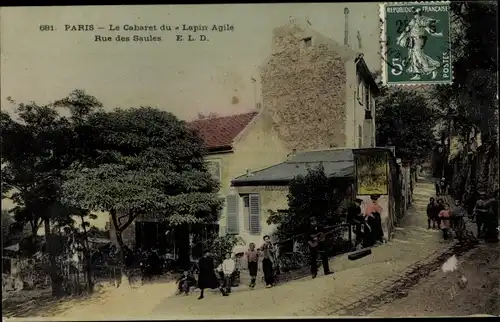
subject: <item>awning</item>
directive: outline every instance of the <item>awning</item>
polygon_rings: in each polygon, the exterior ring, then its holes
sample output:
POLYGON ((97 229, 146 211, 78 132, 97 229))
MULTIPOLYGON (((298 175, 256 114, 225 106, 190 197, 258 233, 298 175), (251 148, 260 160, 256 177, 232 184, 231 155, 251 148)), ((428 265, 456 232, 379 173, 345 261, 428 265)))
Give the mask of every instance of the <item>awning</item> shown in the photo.
POLYGON ((342 178, 355 177, 354 159, 352 149, 339 149, 337 150, 331 150, 304 152, 296 155, 289 160, 267 168, 235 178, 232 182, 233 186, 271 185, 286 185, 295 177, 301 175, 306 175, 308 168, 315 169, 320 163, 322 164, 326 175, 330 178, 342 178))

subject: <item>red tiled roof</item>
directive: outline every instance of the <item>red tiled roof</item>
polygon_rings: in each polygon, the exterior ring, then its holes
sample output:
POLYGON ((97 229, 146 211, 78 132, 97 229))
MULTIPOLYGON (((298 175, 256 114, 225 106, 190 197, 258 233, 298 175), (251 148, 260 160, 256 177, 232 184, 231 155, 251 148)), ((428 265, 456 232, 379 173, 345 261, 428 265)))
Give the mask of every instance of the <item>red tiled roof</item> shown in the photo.
POLYGON ((231 146, 233 141, 239 133, 241 133, 243 130, 258 113, 256 112, 249 113, 235 115, 197 120, 188 123, 188 127, 197 131, 205 143, 207 149, 221 148, 222 147, 231 146))

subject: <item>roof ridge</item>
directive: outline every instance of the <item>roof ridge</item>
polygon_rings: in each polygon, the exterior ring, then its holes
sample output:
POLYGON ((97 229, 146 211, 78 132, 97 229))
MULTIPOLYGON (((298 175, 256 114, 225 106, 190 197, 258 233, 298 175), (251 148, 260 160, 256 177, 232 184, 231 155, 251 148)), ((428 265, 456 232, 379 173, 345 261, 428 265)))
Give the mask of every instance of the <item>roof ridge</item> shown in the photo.
POLYGON ((237 116, 243 116, 253 114, 257 115, 260 112, 258 111, 249 111, 251 112, 240 113, 228 115, 221 116, 209 117, 201 119, 196 119, 189 121, 187 121, 187 123, 191 123, 199 121, 216 120, 220 119, 229 118, 237 116))

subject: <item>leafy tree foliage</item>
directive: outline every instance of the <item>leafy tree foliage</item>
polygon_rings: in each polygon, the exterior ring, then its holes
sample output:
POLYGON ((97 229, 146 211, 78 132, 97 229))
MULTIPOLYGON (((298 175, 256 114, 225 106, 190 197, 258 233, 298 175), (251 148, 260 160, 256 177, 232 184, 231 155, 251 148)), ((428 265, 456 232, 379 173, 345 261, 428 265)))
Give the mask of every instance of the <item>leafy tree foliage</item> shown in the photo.
POLYGON ((498 131, 497 69, 498 33, 497 29, 498 3, 490 1, 479 1, 477 2, 452 2, 450 6, 452 11, 452 18, 457 32, 452 40, 454 81, 453 85, 437 87, 436 94, 444 104, 453 106, 453 112, 446 116, 454 121, 454 126, 459 133, 464 135, 470 132, 471 126, 481 130, 483 137, 483 142, 493 141, 498 131))
POLYGON ((117 109, 111 112, 100 112, 90 116, 85 123, 87 137, 88 151, 92 151, 93 156, 83 163, 86 167, 73 169, 66 172, 67 180, 63 185, 65 203, 79 208, 110 212, 115 229, 117 240, 123 251, 127 249, 122 237, 123 231, 139 216, 153 216, 177 226, 215 221, 222 202, 217 198, 218 184, 206 170, 204 160, 204 151, 201 139, 172 114, 151 108, 145 107, 137 109, 117 109))
MULTIPOLYGON (((437 86, 435 96, 440 98, 440 104, 445 111, 442 118, 451 125, 453 132, 459 136, 465 144, 465 151, 458 156, 463 160, 453 162, 461 164, 460 170, 469 168, 468 173, 464 176, 455 172, 452 185, 459 187, 466 186, 465 195, 472 196, 473 201, 476 197, 477 190, 483 190, 493 194, 498 187, 498 181, 490 179, 498 176, 498 148, 496 141, 498 134, 498 68, 497 64, 498 40, 497 20, 498 16, 498 3, 490 1, 478 1, 474 2, 451 2, 452 22, 456 27, 455 37, 452 39, 454 83, 448 86, 437 86), (480 152, 480 162, 476 164, 468 153, 469 135, 473 129, 480 130, 484 151, 480 152)), ((462 191, 455 196, 460 199, 462 191)), ((456 189, 457 192, 465 189, 456 189)))
POLYGON ((397 157, 407 160, 413 160, 428 156, 435 144, 433 128, 436 123, 438 113, 427 105, 428 100, 420 93, 416 90, 410 90, 382 88, 382 92, 381 96, 377 98, 376 131, 376 140, 378 146, 395 146, 397 157))
MULTIPOLYGON (((2 199, 10 198, 16 205, 12 210, 16 222, 22 227, 27 224, 31 225, 32 238, 32 244, 36 245, 36 234, 41 225, 44 224, 49 256, 51 260, 51 275, 53 296, 62 296, 61 283, 55 263, 54 245, 51 244, 51 223, 67 220, 73 209, 69 209, 62 205, 60 199, 60 189, 63 178, 62 171, 69 168, 79 156, 75 148, 78 137, 74 131, 73 118, 61 116, 53 105, 40 105, 33 102, 28 104, 18 104, 9 98, 10 102, 17 105, 16 113, 14 117, 4 112, 0 114, 1 129, 2 161, 2 199)), ((99 106, 94 97, 87 96, 83 91, 74 91, 70 96, 79 95, 80 98, 88 98, 89 103, 79 117, 99 106)), ((81 107, 70 109, 71 113, 80 111, 81 107)))
POLYGON ((315 217, 318 225, 326 227, 340 223, 342 218, 338 211, 343 202, 347 188, 347 182, 343 183, 337 180, 334 182, 327 177, 324 171, 323 165, 320 164, 317 168, 309 169, 307 175, 303 176, 298 176, 291 181, 289 186, 288 201, 288 209, 287 213, 283 213, 271 211, 267 223, 276 225, 276 230, 279 240, 284 240, 304 233, 308 229, 311 217, 315 217))

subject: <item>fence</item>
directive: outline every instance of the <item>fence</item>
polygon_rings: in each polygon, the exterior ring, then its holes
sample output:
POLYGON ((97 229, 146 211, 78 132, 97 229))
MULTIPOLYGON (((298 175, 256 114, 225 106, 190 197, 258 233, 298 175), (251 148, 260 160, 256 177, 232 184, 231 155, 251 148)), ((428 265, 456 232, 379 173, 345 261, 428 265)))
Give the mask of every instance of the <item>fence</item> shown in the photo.
MULTIPOLYGON (((275 245, 278 251, 277 254, 277 260, 279 265, 280 271, 286 273, 301 269, 309 265, 309 248, 305 240, 305 234, 303 233, 288 239, 276 242, 275 245)), ((325 230, 334 232, 325 241, 327 248, 328 256, 331 257, 346 253, 352 250, 354 246, 352 235, 352 229, 350 224, 339 224, 334 226, 328 227, 325 230)))

